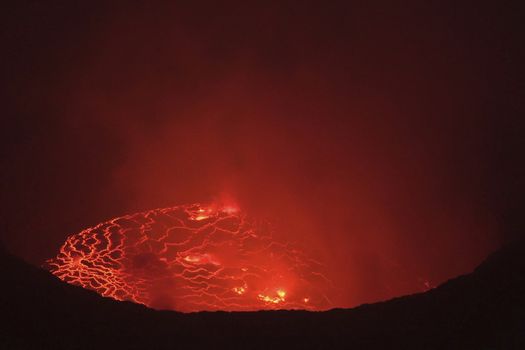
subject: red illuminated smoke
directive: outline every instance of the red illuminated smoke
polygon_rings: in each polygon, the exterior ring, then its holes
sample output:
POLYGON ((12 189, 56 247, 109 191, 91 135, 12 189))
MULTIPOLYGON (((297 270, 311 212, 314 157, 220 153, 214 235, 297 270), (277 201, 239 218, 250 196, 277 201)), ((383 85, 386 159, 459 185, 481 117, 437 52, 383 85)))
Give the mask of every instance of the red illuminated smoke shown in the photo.
POLYGON ((235 207, 220 207, 195 204, 152 210, 116 218, 68 237, 57 256, 47 262, 51 272, 66 282, 84 287, 118 300, 129 300, 155 308, 170 309, 187 312, 209 310, 309 309, 314 310, 327 309, 330 305, 327 295, 332 283, 321 273, 322 265, 291 245, 275 241, 272 237, 272 227, 267 223, 248 218, 235 207))

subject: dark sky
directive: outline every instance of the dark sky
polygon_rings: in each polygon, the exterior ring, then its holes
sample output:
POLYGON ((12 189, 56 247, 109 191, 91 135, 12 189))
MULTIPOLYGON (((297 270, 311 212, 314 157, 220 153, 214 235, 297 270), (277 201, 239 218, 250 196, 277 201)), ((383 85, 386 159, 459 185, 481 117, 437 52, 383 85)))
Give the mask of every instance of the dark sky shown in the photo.
POLYGON ((431 5, 424 2, 342 2, 269 1, 207 2, 124 2, 16 1, 2 12, 2 157, 2 240, 11 251, 36 265, 53 256, 68 235, 112 217, 146 209, 230 197, 255 216, 269 217, 281 225, 282 238, 301 242, 326 260, 343 293, 338 303, 345 306, 417 290, 422 279, 436 283, 469 270, 503 242, 519 234, 523 226, 524 171, 523 167, 524 57, 520 26, 524 15, 517 1, 467 5, 444 1, 431 5))

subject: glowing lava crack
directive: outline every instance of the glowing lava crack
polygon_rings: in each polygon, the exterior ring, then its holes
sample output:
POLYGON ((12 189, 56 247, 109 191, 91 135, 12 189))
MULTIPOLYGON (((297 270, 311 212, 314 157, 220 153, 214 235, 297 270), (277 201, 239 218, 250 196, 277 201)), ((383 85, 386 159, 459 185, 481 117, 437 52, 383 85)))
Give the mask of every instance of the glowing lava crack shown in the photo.
POLYGON ((299 309, 322 310, 330 306, 326 293, 330 288, 330 283, 321 272, 323 266, 289 244, 279 243, 272 238, 272 228, 269 224, 248 218, 233 207, 217 207, 195 204, 154 210, 116 218, 68 237, 57 256, 46 263, 50 271, 64 281, 93 290, 104 296, 141 303, 154 308, 175 310, 187 312, 207 310, 224 310, 299 309))

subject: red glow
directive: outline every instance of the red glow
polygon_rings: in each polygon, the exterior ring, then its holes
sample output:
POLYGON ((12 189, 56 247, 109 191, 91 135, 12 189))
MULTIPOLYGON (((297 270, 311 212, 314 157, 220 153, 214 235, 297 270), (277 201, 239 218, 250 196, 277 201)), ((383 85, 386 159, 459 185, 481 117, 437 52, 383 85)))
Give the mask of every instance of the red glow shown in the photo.
POLYGON ((93 290, 104 296, 141 303, 154 308, 169 309, 187 312, 206 310, 307 309, 320 310, 330 307, 330 303, 326 294, 331 288, 331 282, 321 273, 322 265, 291 245, 275 241, 272 237, 272 227, 267 223, 252 219, 241 213, 237 206, 205 206, 195 204, 161 209, 119 217, 83 231, 68 238, 55 258, 48 261, 50 271, 64 281, 93 290))

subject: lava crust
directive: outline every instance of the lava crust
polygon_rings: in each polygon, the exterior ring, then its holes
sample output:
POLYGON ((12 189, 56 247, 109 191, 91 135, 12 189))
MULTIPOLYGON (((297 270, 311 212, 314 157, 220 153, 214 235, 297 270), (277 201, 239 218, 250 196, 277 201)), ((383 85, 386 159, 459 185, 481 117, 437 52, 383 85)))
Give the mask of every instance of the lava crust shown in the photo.
POLYGON ((175 310, 185 312, 223 310, 230 311, 241 311, 273 309, 295 309, 322 310, 330 307, 328 292, 333 286, 322 272, 324 266, 290 244, 273 240, 273 228, 269 223, 249 218, 234 207, 193 204, 154 210, 118 217, 68 237, 56 257, 47 261, 46 266, 55 275, 66 282, 96 291, 103 296, 140 303, 153 308, 175 310))

